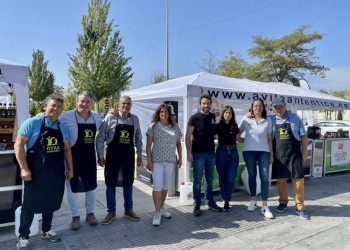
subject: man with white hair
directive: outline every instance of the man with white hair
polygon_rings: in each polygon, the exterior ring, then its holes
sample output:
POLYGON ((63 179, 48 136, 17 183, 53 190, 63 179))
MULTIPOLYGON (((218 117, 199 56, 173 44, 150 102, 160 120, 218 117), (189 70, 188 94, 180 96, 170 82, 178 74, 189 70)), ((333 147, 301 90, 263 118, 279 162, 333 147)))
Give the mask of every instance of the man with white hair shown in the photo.
POLYGON ((291 178, 295 195, 296 213, 303 219, 308 220, 309 216, 304 210, 304 171, 303 164, 307 159, 307 134, 302 121, 298 115, 287 111, 285 101, 283 97, 280 97, 273 100, 272 105, 275 115, 271 116, 273 124, 273 146, 274 156, 273 167, 277 175, 277 187, 279 194, 279 205, 276 209, 277 212, 283 213, 287 208, 288 199, 287 186, 287 180, 291 178))
POLYGON ((124 204, 124 216, 132 220, 139 221, 140 217, 133 211, 133 201, 132 197, 135 166, 135 146, 137 150, 137 166, 140 166, 142 161, 142 138, 138 116, 130 113, 132 105, 132 99, 128 96, 122 96, 119 101, 119 109, 117 114, 107 114, 102 125, 97 134, 96 143, 99 165, 105 168, 106 197, 107 203, 108 213, 105 218, 101 223, 104 224, 110 224, 116 217, 116 186, 123 186, 124 204), (105 143, 107 144, 106 155, 104 154, 105 143))

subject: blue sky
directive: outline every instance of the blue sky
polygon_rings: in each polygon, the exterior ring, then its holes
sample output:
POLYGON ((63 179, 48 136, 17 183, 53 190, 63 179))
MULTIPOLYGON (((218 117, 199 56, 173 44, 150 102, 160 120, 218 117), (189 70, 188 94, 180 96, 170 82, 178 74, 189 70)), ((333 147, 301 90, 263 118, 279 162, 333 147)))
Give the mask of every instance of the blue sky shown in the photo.
MULTIPOLYGON (((175 78, 203 71, 198 65, 206 55, 206 50, 210 50, 220 61, 231 50, 239 53, 248 61, 254 60, 248 56, 247 50, 253 47, 252 36, 261 35, 270 38, 278 38, 289 33, 304 24, 310 24, 310 31, 316 30, 326 34, 322 40, 313 43, 321 63, 331 68, 325 79, 312 76, 305 76, 312 89, 349 90, 350 76, 350 51, 349 47, 350 1, 345 0, 211 0, 168 0, 169 4, 169 76, 175 78)), ((56 84, 66 87, 69 81, 67 74, 69 61, 68 53, 74 54, 77 47, 77 34, 81 32, 81 16, 87 13, 89 0, 61 0, 57 1, 39 0, 0 0, 0 57, 26 65, 31 64, 33 50, 44 50, 45 59, 49 61, 48 68, 56 76, 56 84)), ((132 68, 134 75, 130 89, 149 85, 155 72, 165 72, 165 12, 166 0, 112 0, 108 20, 114 19, 114 24, 118 26, 127 57, 133 57, 129 64, 132 68)))

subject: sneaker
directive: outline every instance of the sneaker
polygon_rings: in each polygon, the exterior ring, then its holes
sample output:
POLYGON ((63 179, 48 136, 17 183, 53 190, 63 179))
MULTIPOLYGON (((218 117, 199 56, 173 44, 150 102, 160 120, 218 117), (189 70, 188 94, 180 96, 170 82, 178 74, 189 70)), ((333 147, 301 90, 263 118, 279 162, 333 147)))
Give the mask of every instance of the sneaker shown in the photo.
POLYGON ((257 208, 257 202, 255 200, 251 200, 248 206, 247 210, 253 212, 251 211, 255 211, 257 208))
POLYGON ((306 214, 304 210, 299 210, 297 209, 295 210, 296 212, 300 217, 301 218, 305 220, 309 220, 310 219, 308 214, 306 214))
POLYGON ((152 225, 155 226, 159 226, 161 222, 161 213, 157 212, 156 212, 153 217, 152 225))
POLYGON ((55 231, 51 230, 47 232, 44 232, 41 236, 43 239, 48 240, 51 242, 56 242, 60 241, 60 236, 58 234, 57 235, 55 231))
POLYGON ((224 202, 224 206, 223 207, 226 212, 230 212, 231 210, 230 211, 230 206, 228 201, 224 201, 223 204, 224 202))
POLYGON ((135 221, 139 221, 140 219, 140 217, 132 210, 128 210, 124 212, 124 217, 126 217, 130 219, 135 221))
POLYGON ((105 225, 110 224, 115 218, 116 220, 116 216, 115 212, 108 212, 108 213, 105 218, 101 223, 101 224, 105 225))
POLYGON ((261 209, 261 213, 267 218, 272 219, 273 217, 273 215, 270 210, 267 206, 263 206, 261 209))
POLYGON ((285 212, 287 208, 287 204, 285 204, 281 203, 277 206, 276 211, 280 213, 284 213, 285 212))
POLYGON ((196 216, 200 216, 201 215, 200 204, 195 204, 193 211, 193 214, 196 216))
POLYGON ((86 217, 86 221, 87 221, 89 225, 93 226, 97 225, 97 221, 94 215, 94 213, 89 213, 86 217))
POLYGON ((171 215, 172 217, 171 213, 170 213, 165 209, 162 207, 160 210, 161 215, 162 217, 167 219, 171 219, 171 215))
POLYGON ((214 201, 212 202, 207 204, 208 208, 212 210, 213 211, 217 212, 221 212, 222 210, 221 206, 220 208, 214 201))
POLYGON ((19 237, 16 244, 16 248, 19 249, 28 249, 30 248, 28 239, 20 237, 20 239, 19 237))

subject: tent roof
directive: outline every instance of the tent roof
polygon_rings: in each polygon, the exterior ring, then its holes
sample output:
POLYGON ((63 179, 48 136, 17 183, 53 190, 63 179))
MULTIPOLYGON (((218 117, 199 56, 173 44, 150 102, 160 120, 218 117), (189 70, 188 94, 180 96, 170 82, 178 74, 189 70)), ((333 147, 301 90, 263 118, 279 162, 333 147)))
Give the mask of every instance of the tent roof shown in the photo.
POLYGON ((19 84, 27 85, 28 83, 28 67, 24 65, 23 65, 0 58, 0 69, 1 73, 0 78, 0 82, 12 83, 19 84))
POLYGON ((288 104, 296 104, 298 109, 320 110, 343 110, 350 109, 350 101, 319 92, 298 87, 287 84, 276 82, 259 82, 246 79, 239 79, 216 75, 202 72, 197 74, 182 77, 143 87, 122 93, 128 95, 134 100, 143 100, 167 97, 165 98, 188 96, 199 96, 202 94, 207 93, 213 97, 218 98, 235 100, 240 101, 250 102, 257 97, 263 98, 268 105, 272 100, 279 96, 283 96, 288 104))

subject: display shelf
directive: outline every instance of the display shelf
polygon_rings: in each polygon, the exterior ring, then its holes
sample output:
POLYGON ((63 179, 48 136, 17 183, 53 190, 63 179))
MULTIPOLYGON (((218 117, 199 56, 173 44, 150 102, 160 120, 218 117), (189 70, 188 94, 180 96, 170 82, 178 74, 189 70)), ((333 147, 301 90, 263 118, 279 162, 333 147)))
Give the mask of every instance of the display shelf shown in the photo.
POLYGON ((14 122, 15 120, 15 118, 0 118, 0 122, 14 122))

